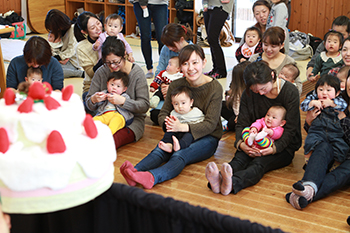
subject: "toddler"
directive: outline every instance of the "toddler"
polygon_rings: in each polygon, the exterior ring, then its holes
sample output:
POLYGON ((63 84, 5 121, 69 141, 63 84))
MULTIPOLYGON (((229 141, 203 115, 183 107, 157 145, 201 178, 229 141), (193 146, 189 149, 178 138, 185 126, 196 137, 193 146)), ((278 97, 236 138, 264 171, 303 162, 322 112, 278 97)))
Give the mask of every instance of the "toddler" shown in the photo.
MULTIPOLYGON (((192 91, 189 87, 185 86, 180 86, 173 90, 170 95, 174 109, 167 118, 173 118, 175 121, 176 117, 181 123, 188 124, 195 124, 203 121, 205 117, 203 113, 199 108, 195 107, 192 108, 193 102, 193 96, 192 91)), ((182 149, 186 148, 193 142, 194 138, 190 132, 165 132, 163 139, 159 142, 158 147, 163 150, 169 153, 182 149)))
POLYGON ((150 102, 150 107, 152 108, 156 108, 161 100, 165 100, 164 99, 162 92, 158 89, 163 83, 168 85, 173 81, 179 78, 183 77, 183 75, 180 71, 179 59, 177 56, 173 56, 175 57, 170 58, 167 65, 166 70, 161 71, 154 79, 152 83, 150 85, 150 92, 155 92, 155 94, 151 97, 150 102))
POLYGON ((111 130, 112 134, 113 134, 127 125, 131 124, 134 116, 131 112, 125 109, 121 106, 112 104, 108 99, 115 95, 120 95, 128 99, 130 99, 129 95, 125 93, 127 89, 128 81, 129 83, 129 78, 127 74, 121 71, 112 72, 108 78, 107 83, 107 90, 97 93, 106 100, 98 103, 98 107, 96 116, 92 119, 100 121, 105 124, 108 125, 111 130))
POLYGON ((127 41, 125 39, 122 33, 121 32, 123 28, 123 20, 121 16, 115 13, 112 14, 106 17, 105 22, 104 29, 105 27, 105 32, 101 33, 96 41, 93 45, 93 49, 94 51, 98 51, 99 55, 99 59, 100 59, 97 64, 94 68, 94 71, 98 69, 98 67, 102 65, 102 50, 101 52, 102 45, 108 36, 115 36, 119 39, 124 42, 125 48, 127 55, 127 60, 133 63, 135 61, 133 57, 133 53, 131 47, 127 41))
POLYGON ((287 6, 288 0, 271 0, 272 3, 270 12, 268 18, 266 28, 277 26, 284 28, 286 28, 288 23, 288 10, 287 6))
POLYGON ((317 76, 320 71, 320 76, 326 74, 333 68, 342 66, 344 64, 342 58, 341 53, 338 51, 342 48, 343 35, 337 31, 331 30, 330 31, 326 33, 324 37, 325 49, 326 51, 321 52, 316 58, 314 67, 308 78, 310 80, 317 80, 317 76))
POLYGON ((262 40, 262 34, 260 30, 256 27, 254 26, 249 28, 245 31, 244 38, 245 43, 239 47, 236 51, 236 58, 240 63, 247 60, 254 54, 263 52, 261 38, 262 40))
POLYGON ((343 139, 343 133, 338 116, 338 111, 344 111, 347 107, 347 103, 340 95, 340 82, 338 78, 328 74, 325 74, 319 79, 315 86, 315 90, 310 94, 306 98, 301 104, 302 111, 309 111, 315 108, 319 109, 321 112, 312 122, 305 140, 304 151, 306 164, 313 150, 324 141, 328 141, 332 146, 333 154, 329 154, 338 162, 343 162, 346 157, 349 147, 343 139))
POLYGON ((291 63, 290 64, 286 64, 281 70, 278 76, 278 78, 283 79, 292 83, 295 85, 295 79, 300 75, 300 71, 296 65, 291 63))
POLYGON ((273 146, 273 141, 279 139, 282 135, 284 130, 283 126, 284 126, 286 122, 285 118, 286 110, 283 106, 279 106, 271 106, 266 114, 264 118, 259 119, 253 123, 250 127, 246 127, 242 132, 242 138, 247 145, 251 147, 254 143, 258 148, 267 148, 273 146))

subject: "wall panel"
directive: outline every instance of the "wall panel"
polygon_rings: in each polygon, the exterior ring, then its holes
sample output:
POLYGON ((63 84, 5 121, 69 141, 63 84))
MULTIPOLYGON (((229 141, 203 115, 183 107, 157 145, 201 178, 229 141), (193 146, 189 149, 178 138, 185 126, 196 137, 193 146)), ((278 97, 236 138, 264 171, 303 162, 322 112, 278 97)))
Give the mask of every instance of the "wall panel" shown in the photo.
POLYGON ((0 13, 4 13, 10 10, 14 10, 16 13, 20 14, 21 12, 21 0, 0 0, 0 13))

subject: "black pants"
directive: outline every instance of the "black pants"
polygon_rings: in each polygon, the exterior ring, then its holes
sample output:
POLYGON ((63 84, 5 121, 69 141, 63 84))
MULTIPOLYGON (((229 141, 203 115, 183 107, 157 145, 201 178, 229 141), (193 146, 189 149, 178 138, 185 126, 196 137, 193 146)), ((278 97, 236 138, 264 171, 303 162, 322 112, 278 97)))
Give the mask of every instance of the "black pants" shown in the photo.
POLYGON ((230 131, 234 131, 235 129, 235 124, 236 126, 235 120, 236 116, 232 108, 233 107, 229 108, 226 105, 226 101, 222 101, 222 106, 221 115, 224 119, 228 121, 228 130, 230 131))

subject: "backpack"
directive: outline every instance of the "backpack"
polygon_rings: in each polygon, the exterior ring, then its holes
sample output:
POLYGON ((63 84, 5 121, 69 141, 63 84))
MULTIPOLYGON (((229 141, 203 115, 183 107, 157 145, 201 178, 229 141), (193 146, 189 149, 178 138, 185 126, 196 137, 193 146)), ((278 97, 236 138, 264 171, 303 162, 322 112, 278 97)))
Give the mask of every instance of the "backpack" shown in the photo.
POLYGON ((295 30, 289 33, 289 51, 288 55, 294 59, 297 60, 306 60, 312 57, 313 53, 314 53, 313 49, 310 45, 310 39, 308 35, 306 33, 295 30))
POLYGON ((309 34, 308 36, 309 36, 310 41, 309 43, 313 50, 313 52, 314 54, 316 50, 320 43, 322 43, 322 39, 317 37, 312 36, 314 35, 309 34))

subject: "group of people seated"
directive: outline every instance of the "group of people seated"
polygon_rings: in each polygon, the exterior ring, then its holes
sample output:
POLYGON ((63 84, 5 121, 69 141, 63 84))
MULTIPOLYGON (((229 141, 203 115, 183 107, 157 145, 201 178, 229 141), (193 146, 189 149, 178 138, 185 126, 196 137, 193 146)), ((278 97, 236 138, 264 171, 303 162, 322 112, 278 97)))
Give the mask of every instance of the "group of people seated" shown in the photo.
MULTIPOLYGON (((164 138, 135 166, 126 160, 120 168, 120 172, 130 186, 142 185, 146 189, 151 189, 154 185, 176 177, 187 165, 208 159, 215 153, 223 132, 221 116, 228 121, 227 130, 235 131, 236 140, 234 144, 237 149, 231 161, 222 165, 220 170, 214 162, 208 163, 205 173, 209 187, 214 193, 237 194, 240 190, 258 183, 267 172, 287 166, 291 163, 296 152, 302 145, 300 110, 308 111, 304 127, 308 134, 305 144, 306 167, 304 177, 292 185, 292 192, 286 194, 286 199, 295 209, 302 209, 312 202, 320 199, 350 182, 350 174, 348 150, 350 143, 349 124, 350 76, 350 20, 345 15, 334 19, 331 30, 326 34, 315 55, 308 64, 307 79, 315 82, 315 90, 309 94, 300 107, 302 87, 299 70, 294 60, 284 52, 289 37, 286 29, 288 14, 285 1, 273 1, 272 7, 266 0, 257 0, 253 6, 253 12, 258 24, 247 29, 243 42, 236 53, 239 64, 233 68, 231 85, 224 99, 222 85, 215 79, 224 75, 218 66, 222 62, 216 60, 212 71, 205 75, 203 71, 207 63, 203 49, 189 40, 194 36, 190 28, 179 24, 171 23, 162 28, 161 38, 162 46, 154 80, 148 88, 146 76, 140 66, 134 63, 132 50, 121 33, 123 20, 115 15, 107 16, 105 23, 105 32, 102 33, 102 23, 96 15, 90 12, 84 12, 79 15, 74 25, 68 24, 69 17, 57 10, 50 10, 44 23, 50 35, 47 40, 37 36, 31 37, 26 43, 22 55, 11 60, 7 73, 7 86, 16 90, 22 81, 48 81, 54 90, 62 90, 64 77, 83 76, 83 101, 87 112, 110 127, 117 149, 126 144, 140 140, 144 132, 146 115, 151 103, 153 108, 150 112, 151 120, 161 126, 165 133, 164 138), (155 93, 149 99, 149 90, 155 93)), ((212 8, 209 0, 206 17, 216 16, 218 6, 212 8)), ((218 51, 210 45, 212 54, 218 51)))

